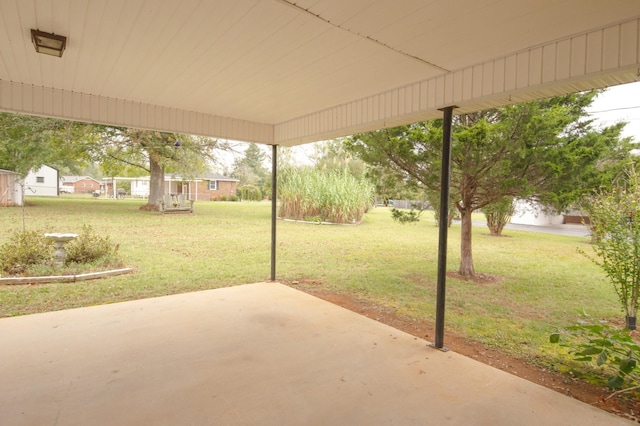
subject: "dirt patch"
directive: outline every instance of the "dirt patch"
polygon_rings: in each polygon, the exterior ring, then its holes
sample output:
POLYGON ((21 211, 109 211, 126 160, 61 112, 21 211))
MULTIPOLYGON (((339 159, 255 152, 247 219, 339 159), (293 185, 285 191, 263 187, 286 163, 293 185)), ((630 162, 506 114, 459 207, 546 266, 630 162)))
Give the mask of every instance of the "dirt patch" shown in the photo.
POLYGON ((156 205, 150 204, 143 204, 139 209, 139 210, 144 211, 158 211, 158 207, 156 205))
MULTIPOLYGON (((606 398, 612 393, 608 388, 594 385, 577 378, 541 367, 513 357, 475 341, 470 340, 447 331, 445 338, 445 346, 458 353, 522 378, 546 387, 625 418, 640 422, 640 401, 621 397, 606 398)), ((434 340, 434 325, 399 315, 394 310, 351 295, 332 292, 318 282, 302 280, 302 281, 286 281, 282 283, 322 299, 430 342, 434 340)), ((495 279, 487 277, 485 284, 495 284, 495 279)))

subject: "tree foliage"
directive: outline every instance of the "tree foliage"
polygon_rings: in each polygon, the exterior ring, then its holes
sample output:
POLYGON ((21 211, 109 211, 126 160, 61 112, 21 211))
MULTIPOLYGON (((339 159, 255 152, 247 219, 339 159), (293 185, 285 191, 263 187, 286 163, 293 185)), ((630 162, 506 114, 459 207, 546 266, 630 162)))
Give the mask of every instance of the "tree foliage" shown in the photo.
POLYGON ((100 162, 103 172, 109 176, 138 176, 149 173, 150 177, 150 191, 147 208, 152 210, 162 197, 164 189, 164 173, 176 173, 186 179, 195 177, 207 169, 207 160, 213 160, 215 151, 222 148, 216 139, 194 137, 189 135, 143 130, 112 127, 101 127, 100 131, 101 143, 95 145, 91 155, 100 162))
POLYGON ((227 150, 229 145, 210 138, 107 126, 94 125, 70 121, 15 114, 0 113, 0 168, 11 170, 25 176, 31 170, 45 164, 61 169, 73 171, 80 170, 93 162, 99 163, 103 174, 107 176, 132 176, 151 175, 151 192, 148 205, 154 207, 158 199, 162 196, 164 173, 175 173, 187 178, 192 178, 207 170, 210 163, 215 161, 215 153, 219 150, 227 150))
MULTIPOLYGON (((601 130, 594 130, 585 110, 596 96, 595 91, 564 96, 455 116, 453 124, 451 190, 451 198, 460 214, 462 223, 460 276, 470 277, 475 274, 471 246, 471 213, 506 197, 534 198, 559 210, 565 208, 592 188, 607 180, 606 171, 630 150, 620 135, 624 123, 601 130)), ((405 181, 410 181, 426 191, 440 192, 440 180, 442 137, 442 119, 354 135, 348 142, 348 148, 373 167, 381 168, 405 181)))
POLYGON ((96 141, 92 126, 87 124, 49 118, 9 113, 0 113, 0 168, 14 171, 25 177, 31 169, 36 169, 45 164, 55 168, 63 168, 71 170, 75 170, 91 161, 87 147, 96 141))
POLYGON ((270 172, 264 164, 267 158, 266 153, 257 145, 251 142, 245 151, 243 156, 239 158, 234 162, 231 176, 239 180, 244 185, 253 185, 259 188, 264 188, 270 184, 270 172))

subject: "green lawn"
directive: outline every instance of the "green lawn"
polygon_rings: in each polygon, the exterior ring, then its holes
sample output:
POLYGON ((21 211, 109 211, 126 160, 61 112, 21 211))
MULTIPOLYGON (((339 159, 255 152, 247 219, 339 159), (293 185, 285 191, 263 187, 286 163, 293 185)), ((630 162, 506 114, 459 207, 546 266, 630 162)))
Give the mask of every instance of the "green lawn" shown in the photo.
MULTIPOLYGON (((90 224, 98 235, 106 235, 119 245, 119 252, 126 265, 135 268, 134 274, 99 280, 74 283, 0 287, 0 317, 10 316, 115 302, 268 280, 270 272, 270 203, 196 202, 196 215, 164 215, 138 210, 143 201, 66 197, 61 199, 29 198, 25 213, 26 229, 50 232, 78 232, 83 224, 90 224)), ((553 364, 556 349, 547 346, 549 332, 555 327, 575 324, 578 310, 584 309, 596 317, 620 321, 623 317, 613 290, 600 270, 576 251, 578 247, 589 249, 588 239, 506 230, 504 238, 489 237, 487 228, 474 228, 474 257, 476 271, 498 277, 497 281, 484 284, 448 279, 446 327, 468 337, 499 348, 517 356, 553 364)), ((376 208, 369 212, 360 226, 326 226, 278 221, 277 278, 281 280, 314 280, 334 291, 352 294, 395 309, 398 313, 434 323, 437 258, 437 230, 429 216, 417 224, 401 225, 394 222, 388 209, 376 208)), ((22 229, 22 208, 0 208, 0 244, 7 241, 11 233, 22 229)), ((449 233, 449 270, 458 269, 460 228, 454 224, 449 233)))

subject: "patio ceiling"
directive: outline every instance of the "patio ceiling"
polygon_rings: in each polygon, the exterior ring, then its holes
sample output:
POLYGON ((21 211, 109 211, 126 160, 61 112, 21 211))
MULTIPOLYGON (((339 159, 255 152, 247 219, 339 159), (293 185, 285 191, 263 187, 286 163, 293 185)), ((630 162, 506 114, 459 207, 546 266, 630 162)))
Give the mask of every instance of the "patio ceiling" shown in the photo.
POLYGON ((456 112, 466 112, 521 101, 640 80, 640 5, 637 0, 349 0, 55 0, 0 0, 0 110, 125 126, 194 134, 270 144, 292 145, 442 116, 439 108, 456 105, 456 112), (68 36, 67 48, 61 59, 36 53, 30 39, 31 28, 68 36))

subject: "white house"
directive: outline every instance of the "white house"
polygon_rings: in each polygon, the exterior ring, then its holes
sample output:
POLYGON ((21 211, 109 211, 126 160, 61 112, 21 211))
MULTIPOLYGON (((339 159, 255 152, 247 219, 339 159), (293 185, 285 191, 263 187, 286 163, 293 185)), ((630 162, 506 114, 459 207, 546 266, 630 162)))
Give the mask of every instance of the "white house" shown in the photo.
POLYGON ((136 197, 145 198, 149 198, 150 188, 150 177, 141 177, 131 181, 131 196, 136 197))
POLYGON ((58 170, 46 165, 44 165, 36 170, 31 170, 25 178, 25 195, 28 196, 32 195, 37 196, 59 196, 58 188, 60 183, 58 170))
POLYGON ((549 214, 545 212, 543 207, 540 203, 524 200, 514 200, 515 207, 515 211, 511 219, 511 223, 517 224, 542 226, 547 225, 556 225, 564 223, 564 216, 556 214, 549 214))

